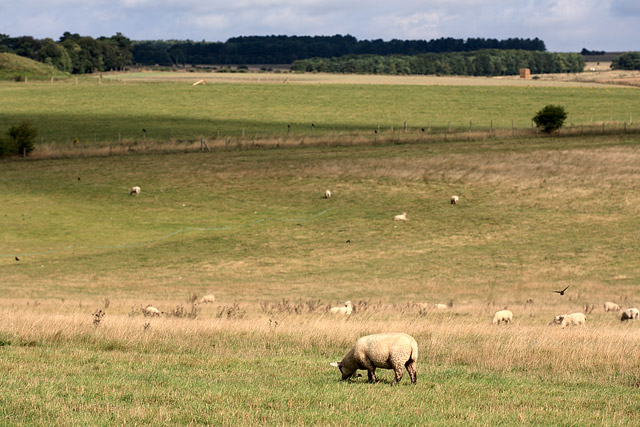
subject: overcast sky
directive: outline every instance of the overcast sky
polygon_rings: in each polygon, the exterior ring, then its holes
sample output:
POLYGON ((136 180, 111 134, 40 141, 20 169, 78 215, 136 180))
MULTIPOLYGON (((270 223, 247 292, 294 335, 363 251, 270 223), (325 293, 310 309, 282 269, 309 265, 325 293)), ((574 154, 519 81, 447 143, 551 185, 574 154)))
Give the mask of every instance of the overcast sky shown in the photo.
POLYGON ((443 37, 465 38, 474 37, 505 39, 510 37, 529 38, 537 37, 544 41, 548 51, 578 52, 582 49, 614 51, 640 50, 640 0, 371 0, 224 0, 0 0, 0 33, 12 36, 30 35, 39 38, 49 37, 56 40, 66 31, 95 37, 113 35, 119 31, 132 40, 178 39, 224 41, 231 37, 243 35, 352 35, 359 39, 431 39, 443 37))

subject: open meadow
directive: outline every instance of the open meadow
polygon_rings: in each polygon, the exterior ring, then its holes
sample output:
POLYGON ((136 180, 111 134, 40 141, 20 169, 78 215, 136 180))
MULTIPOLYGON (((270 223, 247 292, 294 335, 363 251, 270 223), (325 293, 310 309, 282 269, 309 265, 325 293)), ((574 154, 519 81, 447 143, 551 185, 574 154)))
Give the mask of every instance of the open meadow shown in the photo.
POLYGON ((566 129, 580 131, 582 127, 622 131, 627 128, 639 129, 640 119, 638 88, 583 82, 486 78, 411 77, 403 76, 337 76, 282 74, 172 73, 153 73, 148 72, 105 76, 100 85, 95 77, 59 81, 22 83, 0 82, 0 131, 24 120, 30 120, 38 130, 37 151, 60 156, 68 150, 106 148, 112 151, 145 150, 154 145, 166 150, 203 139, 217 145, 306 142, 318 138, 340 141, 355 139, 370 143, 380 139, 405 138, 418 139, 445 132, 532 132, 532 116, 547 104, 563 104, 568 114, 566 129), (192 82, 203 77, 209 79, 209 84, 192 87, 192 82), (280 83, 282 78, 291 78, 289 85, 280 83))
POLYGON ((40 141, 33 158, 0 161, 0 425, 119 425, 123 424, 202 425, 638 425, 640 421, 640 321, 620 322, 620 312, 604 312, 603 303, 611 300, 623 308, 640 307, 640 143, 637 132, 541 137, 510 135, 511 119, 526 128, 536 110, 549 103, 563 104, 575 121, 628 122, 640 114, 637 88, 472 86, 217 84, 193 87, 188 84, 142 82, 97 84, 84 80, 78 84, 0 84, 2 126, 30 117, 45 138, 81 140, 57 157, 50 154, 51 140, 40 141), (398 386, 391 387, 392 371, 377 370, 378 384, 368 384, 365 377, 343 382, 331 362, 340 361, 360 335, 394 331, 407 332, 419 342, 418 384, 410 385, 407 372, 398 386), (507 131, 500 138, 438 139, 353 140, 352 132, 410 124, 409 134, 428 119, 444 129, 452 115, 507 131), (118 143, 118 132, 138 148, 156 141, 212 136, 217 130, 237 140, 205 152, 91 151, 92 147, 118 143), (555 315, 575 312, 588 315, 584 327, 548 326, 555 315), (267 145, 248 143, 258 133, 283 142, 291 123, 291 144, 267 145), (514 313, 512 325, 492 325, 493 314, 506 307, 514 313), (356 308, 350 316, 333 316, 328 310, 351 300, 356 308), (142 310, 150 303, 163 313, 158 317, 145 317, 142 310), (195 303, 209 292, 216 296, 213 304, 195 303), (133 185, 142 187, 139 195, 128 195, 133 185), (408 221, 392 220, 404 210, 408 221), (459 205, 449 203, 451 195, 459 195, 459 205), (147 129, 146 141, 135 129, 147 129), (238 143, 243 128, 247 142, 238 143), (568 287, 565 296, 552 292, 568 287))

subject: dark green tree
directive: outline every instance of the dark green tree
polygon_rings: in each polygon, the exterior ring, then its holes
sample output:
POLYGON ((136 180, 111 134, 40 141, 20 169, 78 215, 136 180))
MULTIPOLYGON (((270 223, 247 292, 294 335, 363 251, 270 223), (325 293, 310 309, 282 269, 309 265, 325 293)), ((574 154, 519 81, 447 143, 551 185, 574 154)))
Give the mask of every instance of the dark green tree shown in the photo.
POLYGON ((611 66, 612 69, 633 70, 640 70, 640 52, 628 52, 614 58, 612 61, 611 66))
POLYGON ((37 135, 37 131, 33 126, 30 121, 26 120, 16 125, 10 127, 7 133, 8 138, 9 138, 7 146, 8 150, 5 154, 13 154, 26 155, 33 151, 34 147, 34 142, 37 135))
POLYGON ((534 123, 545 132, 550 133, 561 128, 568 115, 563 107, 558 105, 550 105, 552 104, 546 106, 536 113, 536 114, 533 118, 534 123))

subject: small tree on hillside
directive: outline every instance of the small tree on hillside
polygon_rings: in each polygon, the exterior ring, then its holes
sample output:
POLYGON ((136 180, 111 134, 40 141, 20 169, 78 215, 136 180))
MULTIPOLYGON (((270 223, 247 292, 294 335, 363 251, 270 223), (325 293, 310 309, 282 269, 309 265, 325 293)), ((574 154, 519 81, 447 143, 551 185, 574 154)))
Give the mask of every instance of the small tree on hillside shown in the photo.
POLYGON ((540 128, 542 128, 545 132, 550 133, 561 128, 568 115, 563 107, 558 105, 547 105, 539 111, 536 114, 533 118, 534 123, 540 128))

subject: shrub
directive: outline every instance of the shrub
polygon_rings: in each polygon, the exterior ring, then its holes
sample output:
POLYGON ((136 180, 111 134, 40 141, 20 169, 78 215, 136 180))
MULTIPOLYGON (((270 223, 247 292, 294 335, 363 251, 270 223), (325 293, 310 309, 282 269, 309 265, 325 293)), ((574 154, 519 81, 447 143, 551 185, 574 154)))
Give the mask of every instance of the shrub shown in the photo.
POLYGON ((24 121, 17 125, 11 126, 7 132, 8 139, 0 140, 0 156, 7 155, 26 155, 33 151, 34 147, 34 142, 37 135, 37 131, 29 121, 24 121))
POLYGON ((533 118, 534 123, 540 128, 542 128, 545 132, 550 133, 562 127, 567 117, 567 114, 563 106, 547 105, 539 111, 536 114, 533 118))

